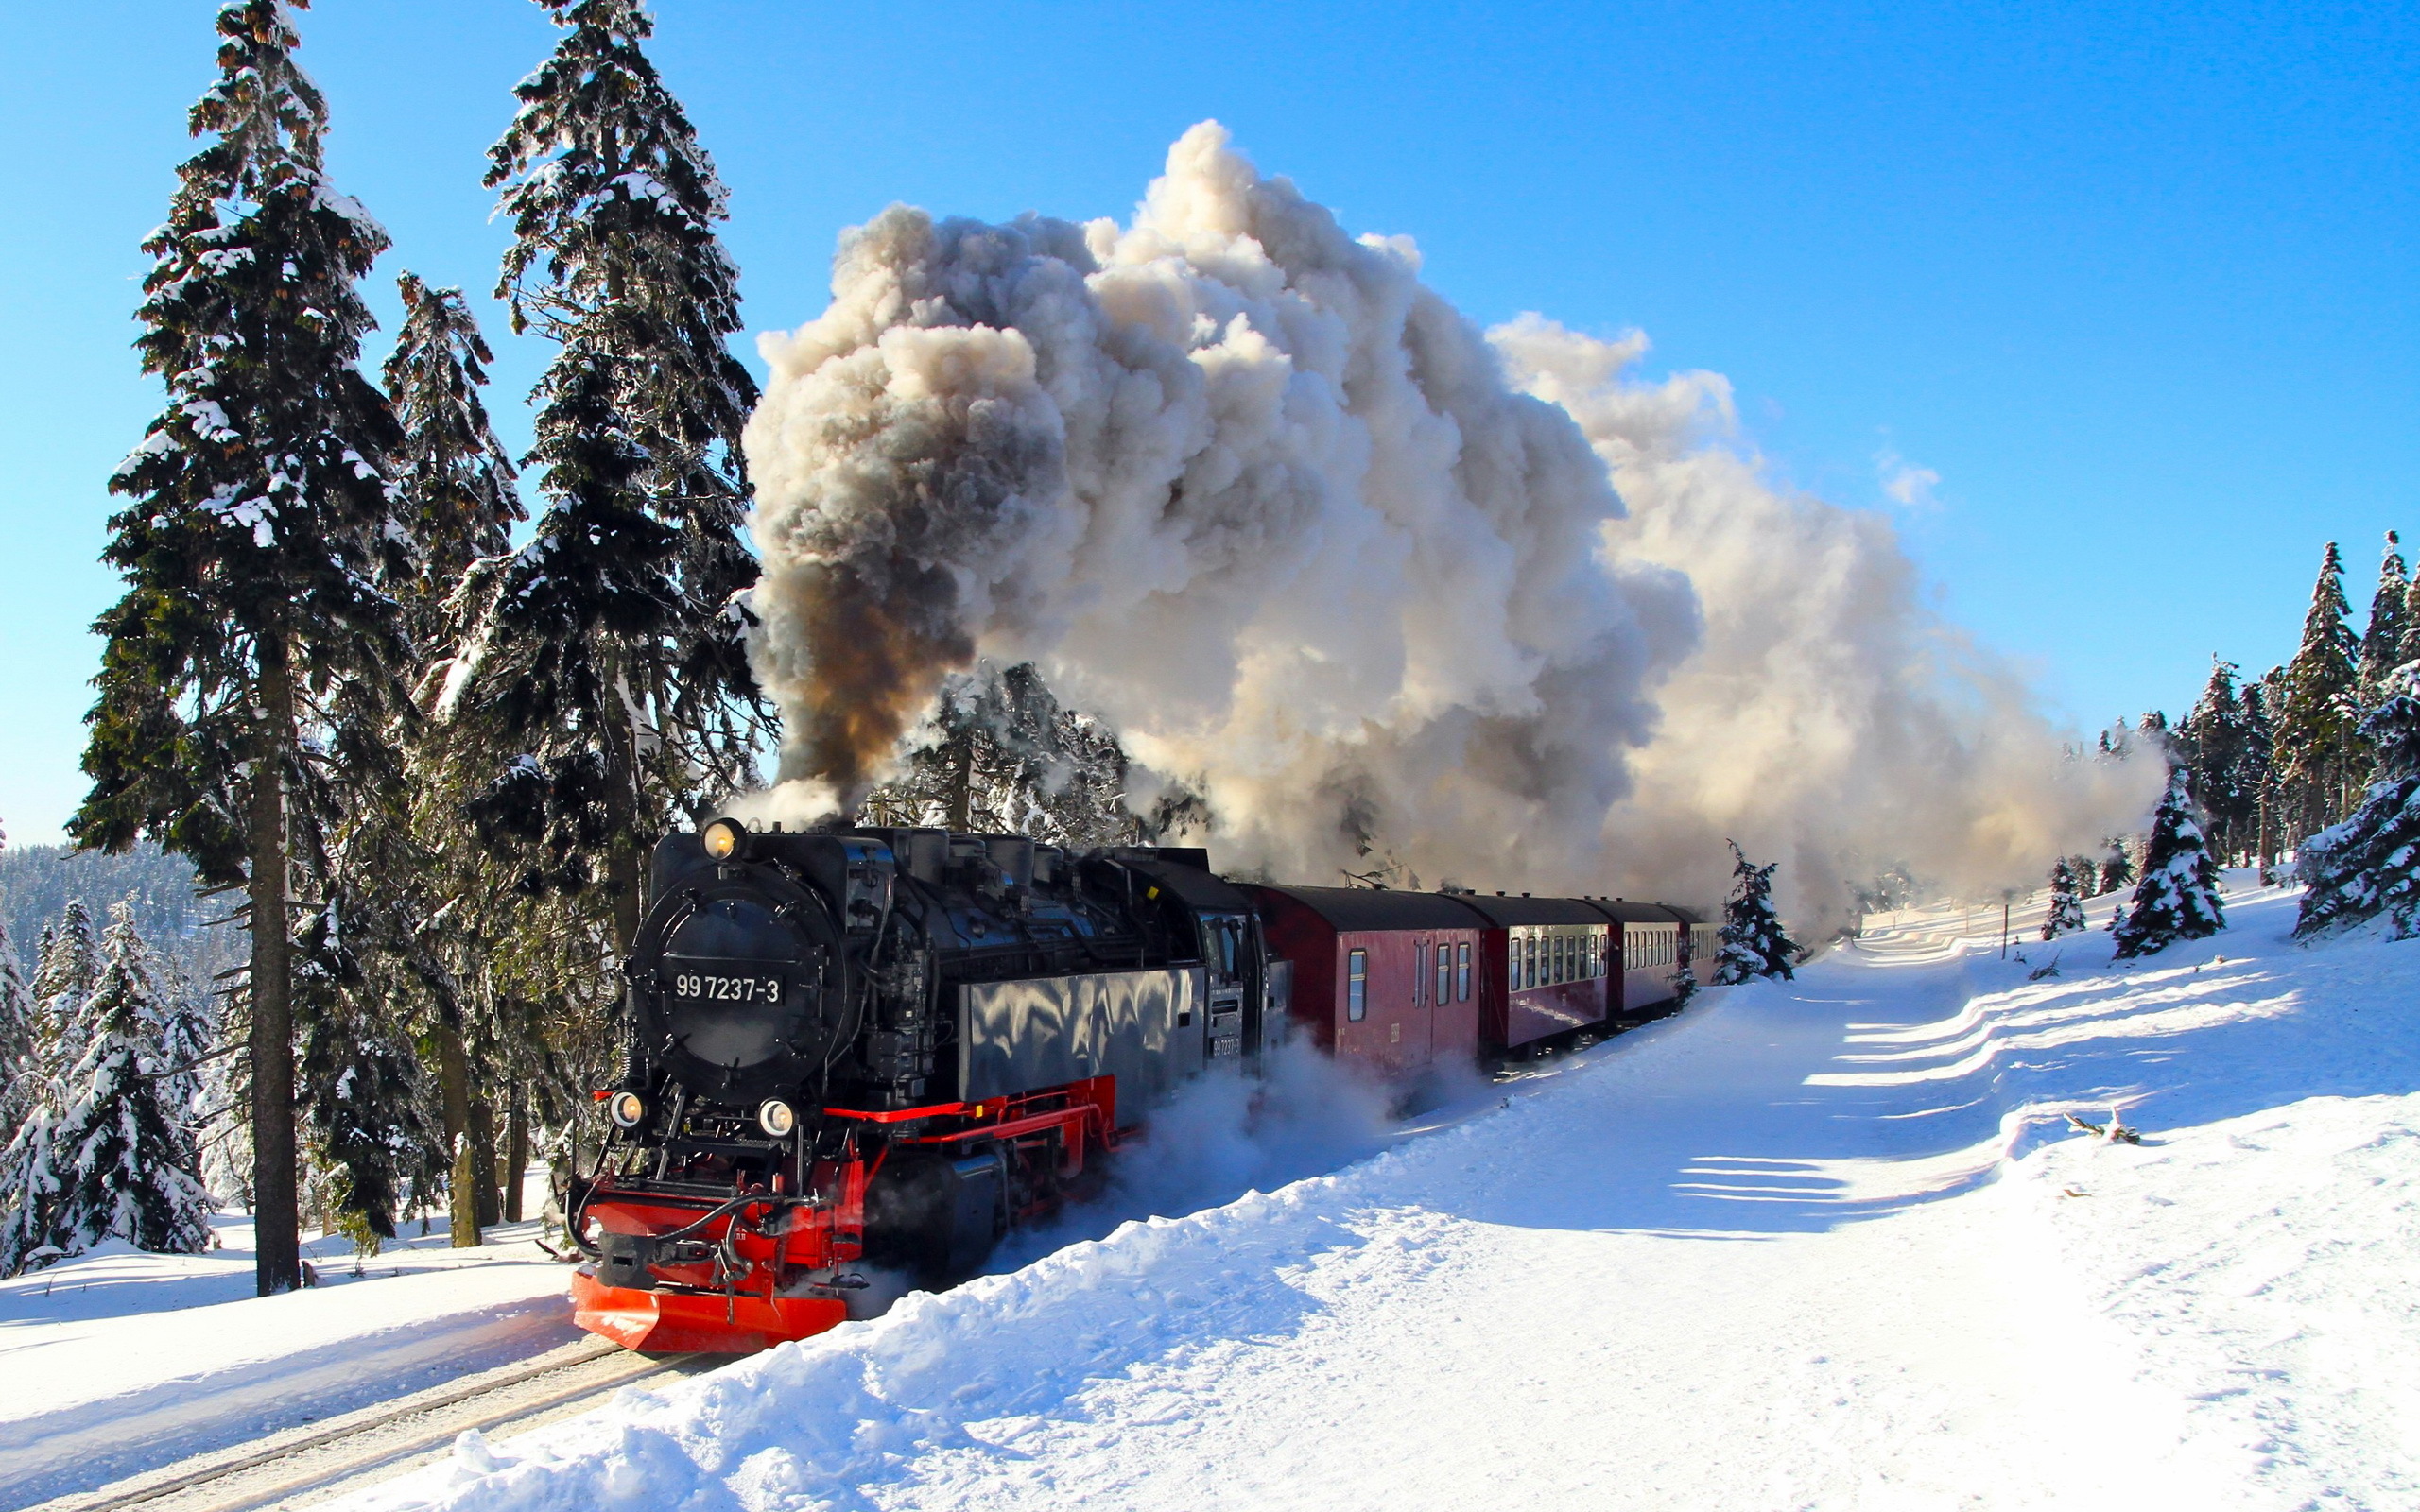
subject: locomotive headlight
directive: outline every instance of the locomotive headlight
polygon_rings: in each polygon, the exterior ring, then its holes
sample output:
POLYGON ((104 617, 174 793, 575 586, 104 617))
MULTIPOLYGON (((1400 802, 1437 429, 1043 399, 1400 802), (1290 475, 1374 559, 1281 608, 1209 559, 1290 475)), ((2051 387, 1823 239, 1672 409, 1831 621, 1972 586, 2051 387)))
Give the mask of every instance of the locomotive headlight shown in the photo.
POLYGON ((636 1127, 645 1118, 648 1110, 645 1098, 636 1091, 623 1091, 615 1094, 608 1101, 607 1109, 609 1117, 616 1125, 626 1129, 636 1127))
POLYGON ((739 853, 743 844, 745 832, 737 821, 727 817, 713 820, 700 833, 702 845, 709 857, 718 861, 732 859, 739 853))
POLYGON ((797 1117, 793 1108, 786 1102, 779 1099, 769 1099, 761 1105, 757 1115, 760 1125, 768 1135, 777 1138, 786 1138, 797 1126, 797 1117))

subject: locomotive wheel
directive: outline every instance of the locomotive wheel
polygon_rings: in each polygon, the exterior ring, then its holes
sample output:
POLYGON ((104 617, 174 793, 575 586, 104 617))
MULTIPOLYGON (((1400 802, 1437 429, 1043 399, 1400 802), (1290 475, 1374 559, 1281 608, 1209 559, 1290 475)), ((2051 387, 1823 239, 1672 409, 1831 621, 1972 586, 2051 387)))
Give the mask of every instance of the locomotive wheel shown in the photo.
POLYGON ((1003 1152, 994 1144, 953 1157, 938 1149, 893 1149, 865 1194, 864 1256, 868 1263, 910 1275, 920 1286, 935 1290, 966 1279, 977 1272, 1007 1227, 1008 1180, 1003 1152))

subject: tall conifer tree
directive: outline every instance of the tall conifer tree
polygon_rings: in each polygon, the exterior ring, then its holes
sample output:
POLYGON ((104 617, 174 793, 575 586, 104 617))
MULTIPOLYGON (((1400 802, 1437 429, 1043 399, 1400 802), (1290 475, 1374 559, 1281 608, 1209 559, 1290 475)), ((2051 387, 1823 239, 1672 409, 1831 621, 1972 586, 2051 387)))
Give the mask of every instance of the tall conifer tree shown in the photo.
POLYGON ((149 954, 135 928, 130 904, 119 903, 102 943, 102 963, 89 1012, 93 1035, 64 1083, 61 1109, 49 1134, 48 1244, 72 1256, 113 1237, 151 1252, 199 1253, 211 1243, 207 1197, 198 1177, 199 1157, 189 1128, 163 1088, 167 1064, 161 1032, 170 1010, 161 994, 149 954))
POLYGON ((2386 679, 2403 660, 2400 649, 2406 634, 2405 603, 2412 586, 2395 531, 2387 531, 2378 579, 2372 599, 2367 623, 2360 649, 2360 677, 2365 703, 2373 703, 2385 696, 2386 679))
MULTIPOLYGON (((439 700, 465 627, 475 566, 506 558, 512 524, 523 517, 512 464, 493 431, 481 396, 492 353, 461 292, 431 287, 408 272, 399 281, 406 313, 398 345, 383 369, 389 396, 406 435, 401 479, 421 562, 416 590, 404 597, 422 656, 421 697, 439 700)), ((393 855, 386 895, 390 991, 421 1004, 437 1059, 443 1164, 452 1170, 453 1242, 459 1246, 478 1244, 472 1059, 481 964, 496 952, 493 880, 462 812, 461 782, 477 765, 476 753, 458 751, 455 728, 438 722, 421 727, 410 743, 411 789, 385 814, 382 842, 393 855)), ((400 1074, 359 1078, 361 1087, 408 1091, 400 1074)))
POLYGON ((377 727, 338 705, 383 696, 404 649, 381 557, 401 538, 385 467, 399 439, 385 400, 356 369, 361 338, 374 324, 354 285, 388 242, 379 225, 323 171, 324 100, 291 57, 299 42, 287 3, 237 0, 218 12, 220 77, 193 108, 188 125, 208 146, 182 165, 168 220, 145 245, 157 263, 146 282, 139 352, 168 387, 168 404, 111 482, 130 503, 114 519, 105 558, 127 577, 128 593, 95 624, 107 642, 84 765, 95 786, 69 828, 78 844, 121 850, 145 835, 192 859, 204 885, 244 888, 251 951, 245 983, 259 1290, 267 1294, 299 1286, 292 923, 298 900, 320 886, 333 760, 377 727))
POLYGON ((2050 898, 2040 938, 2049 942, 2064 934, 2080 932, 2086 927, 2078 895, 2080 886, 2088 885, 2091 872, 2088 861, 2083 879, 2079 879, 2069 859, 2062 857, 2054 864, 2049 880, 2050 898))
POLYGON ((2200 701, 2179 730, 2175 749, 2187 765, 2194 798, 2208 817, 2214 841, 2222 855, 2252 847, 2266 756, 2257 750, 2250 714, 2237 685, 2237 666, 2214 658, 2213 671, 2200 701))
POLYGON ((2202 938, 2225 927, 2218 870, 2194 815, 2185 772, 2177 768, 2155 812, 2135 896, 2114 918, 2111 930, 2118 959, 2152 954, 2181 940, 2202 938))
POLYGON ((2298 867, 2307 884, 2295 933, 2303 938, 2331 934, 2373 919, 2385 918, 2394 938, 2420 935, 2420 667, 2408 662, 2388 676, 2378 706, 2366 717, 2362 733, 2377 753, 2380 776, 2367 790, 2363 803, 2349 818, 2306 842, 2298 867))
POLYGON ((525 889, 589 896, 615 951, 626 951, 637 927, 642 857, 660 833, 753 778, 752 749, 766 716, 745 660, 739 593, 756 575, 739 537, 748 491, 737 438, 756 392, 724 340, 739 329, 737 277, 713 229, 726 216, 725 192, 685 115, 641 48, 652 24, 635 0, 539 0, 564 33, 554 55, 516 89, 522 109, 493 150, 489 179, 515 230, 498 287, 519 330, 533 328, 561 346, 539 387, 535 450, 545 507, 530 547, 481 569, 476 610, 441 708, 489 764, 475 807, 492 842, 523 862, 525 889))
POLYGON ((1778 862, 1760 865, 1750 862, 1734 841, 1735 863, 1734 885, 1726 902, 1724 921, 1719 932, 1720 946, 1713 979, 1716 984, 1738 984, 1764 977, 1793 979, 1792 960, 1800 950, 1784 930, 1772 901, 1772 884, 1778 862))
POLYGON ((2359 643, 2347 622, 2349 609, 2343 593, 2342 561, 2336 542, 2328 542, 2299 647, 2284 670, 2282 705, 2274 711, 2276 759, 2282 774, 2285 837, 2291 844, 2331 821, 2342 802, 2357 759, 2356 735, 2359 643))

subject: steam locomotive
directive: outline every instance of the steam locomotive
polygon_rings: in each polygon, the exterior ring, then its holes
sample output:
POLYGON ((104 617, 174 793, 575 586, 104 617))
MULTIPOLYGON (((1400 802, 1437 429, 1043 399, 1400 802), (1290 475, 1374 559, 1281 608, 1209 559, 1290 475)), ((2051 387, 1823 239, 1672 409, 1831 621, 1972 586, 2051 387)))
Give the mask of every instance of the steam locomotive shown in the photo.
POLYGON ((1215 1061, 1250 1062, 1289 1027, 1339 1057, 1400 1083, 1445 1061, 1524 1054, 1596 1024, 1648 1016, 1669 1004, 1684 974, 1703 975, 1713 952, 1702 919, 1664 904, 1239 885, 1214 875, 1200 849, 1125 848, 1078 855, 1022 837, 898 828, 804 833, 752 831, 727 817, 661 842, 652 859, 647 912, 627 968, 625 1069, 598 1094, 610 1125, 595 1163, 570 1190, 566 1226, 584 1255, 571 1286, 579 1324, 634 1349, 745 1352, 838 1326, 873 1266, 937 1285, 974 1272, 1008 1229, 1044 1218, 1098 1174, 1101 1159, 1155 1102, 1215 1061))

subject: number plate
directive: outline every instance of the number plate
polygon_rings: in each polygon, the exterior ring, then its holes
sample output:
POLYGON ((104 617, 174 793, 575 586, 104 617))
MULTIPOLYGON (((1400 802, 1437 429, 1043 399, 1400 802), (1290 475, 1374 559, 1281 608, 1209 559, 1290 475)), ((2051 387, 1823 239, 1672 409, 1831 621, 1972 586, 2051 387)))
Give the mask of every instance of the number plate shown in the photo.
POLYGON ((683 1005, 722 1006, 762 1006, 781 1004, 788 991, 790 967, 784 963, 724 960, 709 961, 666 957, 661 982, 669 1000, 683 1005))

